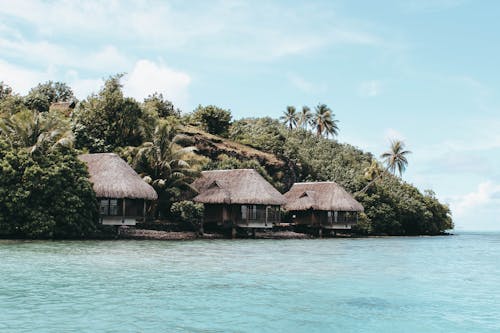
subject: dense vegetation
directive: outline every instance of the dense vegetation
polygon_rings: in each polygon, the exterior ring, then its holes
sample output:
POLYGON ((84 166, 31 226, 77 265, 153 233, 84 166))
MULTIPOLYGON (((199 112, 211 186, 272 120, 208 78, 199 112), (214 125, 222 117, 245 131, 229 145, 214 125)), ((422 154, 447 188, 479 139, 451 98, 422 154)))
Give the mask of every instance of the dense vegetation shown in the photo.
POLYGON ((356 231, 363 234, 389 234, 394 235, 437 234, 453 227, 448 207, 440 203, 431 191, 421 192, 400 178, 408 162, 402 142, 394 142, 391 150, 381 157, 385 165, 372 155, 350 145, 339 143, 334 139, 339 130, 339 124, 328 105, 318 104, 313 111, 305 105, 298 113, 295 107, 288 106, 280 119, 264 118, 250 118, 233 121, 231 112, 213 105, 197 107, 193 112, 184 114, 160 94, 154 93, 141 102, 123 95, 120 74, 108 79, 101 91, 77 102, 70 87, 63 83, 51 82, 40 84, 24 96, 17 95, 6 84, 0 84, 0 236, 9 237, 52 238, 89 237, 97 231, 97 205, 84 165, 76 158, 80 152, 116 152, 126 159, 158 192, 160 198, 151 208, 150 218, 178 219, 184 222, 197 223, 201 208, 186 201, 196 193, 189 185, 202 169, 255 168, 283 193, 296 181, 319 181, 334 180, 353 193, 365 208, 356 231), (66 108, 55 107, 57 102, 70 102, 66 108))

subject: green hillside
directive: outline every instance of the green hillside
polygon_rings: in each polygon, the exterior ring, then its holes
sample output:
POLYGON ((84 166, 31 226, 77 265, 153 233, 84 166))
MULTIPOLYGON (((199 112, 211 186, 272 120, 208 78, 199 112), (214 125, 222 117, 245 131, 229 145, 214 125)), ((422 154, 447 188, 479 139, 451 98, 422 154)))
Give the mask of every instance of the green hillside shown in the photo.
POLYGON ((120 74, 108 79, 101 90, 81 101, 76 100, 70 87, 62 83, 47 82, 36 86, 25 97, 15 93, 6 85, 0 82, 0 194, 0 236, 39 238, 89 237, 99 231, 97 205, 87 180, 85 166, 75 158, 81 152, 116 152, 129 162, 157 191, 159 198, 149 209, 150 219, 176 219, 187 211, 196 212, 198 208, 185 202, 196 194, 189 185, 203 170, 245 168, 254 168, 283 193, 295 182, 308 181, 335 181, 353 193, 366 209, 355 231, 361 234, 418 235, 423 234, 440 234, 453 227, 449 208, 438 201, 432 191, 421 192, 402 178, 407 162, 403 143, 396 141, 385 159, 379 160, 371 154, 350 145, 337 142, 334 135, 340 130, 330 109, 322 103, 317 106, 314 114, 305 107, 299 115, 293 107, 287 107, 282 119, 262 118, 249 118, 232 121, 231 112, 214 106, 199 106, 191 113, 182 113, 160 94, 153 94, 141 102, 123 95, 120 74), (395 148, 399 155, 394 155, 395 148))

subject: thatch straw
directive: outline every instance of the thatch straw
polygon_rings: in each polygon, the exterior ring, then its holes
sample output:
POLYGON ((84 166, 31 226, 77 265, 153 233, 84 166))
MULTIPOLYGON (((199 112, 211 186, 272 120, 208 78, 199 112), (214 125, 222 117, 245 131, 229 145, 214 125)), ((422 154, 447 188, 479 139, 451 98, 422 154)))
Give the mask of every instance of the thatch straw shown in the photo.
POLYGON ((284 195, 287 201, 284 208, 289 211, 301 211, 309 209, 327 211, 341 211, 360 212, 364 210, 363 206, 358 202, 343 188, 335 182, 310 182, 306 183, 297 183, 293 185, 289 192, 284 195))
POLYGON ((97 154, 84 154, 79 156, 79 159, 86 163, 90 176, 90 180, 93 184, 93 188, 97 197, 104 198, 123 198, 136 199, 157 200, 157 192, 148 184, 122 159, 117 155, 113 153, 99 153, 97 154))
POLYGON ((252 169, 236 169, 234 170, 224 170, 206 171, 202 172, 202 176, 192 184, 194 188, 198 190, 199 195, 194 198, 195 202, 214 204, 245 204, 268 205, 283 205, 285 201, 284 197, 256 171, 252 169))

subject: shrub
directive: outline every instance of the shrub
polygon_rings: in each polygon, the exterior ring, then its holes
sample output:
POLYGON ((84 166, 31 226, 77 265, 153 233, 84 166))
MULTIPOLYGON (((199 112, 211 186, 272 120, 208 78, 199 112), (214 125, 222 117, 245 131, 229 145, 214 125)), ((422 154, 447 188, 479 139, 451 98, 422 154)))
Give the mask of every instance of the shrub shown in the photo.
POLYGON ((195 203, 191 201, 186 200, 173 203, 171 207, 171 213, 174 218, 179 220, 180 222, 187 223, 193 226, 198 229, 200 228, 204 212, 204 208, 203 204, 199 203, 195 203))
POLYGON ((192 117, 192 121, 200 123, 203 129, 212 134, 223 136, 227 136, 229 127, 231 123, 231 112, 215 106, 211 105, 204 107, 200 105, 194 111, 192 117))

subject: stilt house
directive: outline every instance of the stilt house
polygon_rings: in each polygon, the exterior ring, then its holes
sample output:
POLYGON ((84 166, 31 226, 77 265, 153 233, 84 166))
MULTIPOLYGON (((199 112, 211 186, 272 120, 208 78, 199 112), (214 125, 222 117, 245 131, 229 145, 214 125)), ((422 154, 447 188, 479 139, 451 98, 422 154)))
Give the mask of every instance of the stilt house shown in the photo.
POLYGON ((335 230, 349 229, 358 221, 358 214, 364 210, 363 206, 357 201, 343 188, 335 182, 309 182, 305 183, 295 183, 292 187, 289 192, 285 193, 286 202, 284 209, 292 214, 293 222, 297 225, 302 225, 335 230))
POLYGON ((272 228, 274 224, 280 222, 280 208, 285 202, 284 197, 254 169, 237 169, 235 170, 226 170, 204 171, 201 176, 191 185, 200 193, 194 198, 195 202, 203 203, 205 207, 204 220, 204 226, 215 225, 226 227, 257 228, 272 228))
POLYGON ((157 200, 157 192, 148 184, 122 159, 117 155, 113 153, 81 154, 78 158, 87 164, 90 180, 99 202, 101 223, 109 225, 135 225, 138 219, 145 219, 147 201, 153 200, 157 200))

